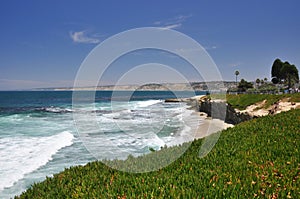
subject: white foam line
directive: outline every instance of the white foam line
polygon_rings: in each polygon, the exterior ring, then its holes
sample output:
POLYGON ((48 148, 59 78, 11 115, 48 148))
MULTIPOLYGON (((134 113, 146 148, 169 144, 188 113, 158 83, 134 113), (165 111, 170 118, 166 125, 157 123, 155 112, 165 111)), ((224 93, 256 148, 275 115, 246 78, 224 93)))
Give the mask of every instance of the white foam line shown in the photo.
POLYGON ((5 188, 13 186, 14 183, 21 179, 27 174, 32 172, 44 165, 51 160, 53 155, 57 153, 61 148, 72 145, 74 137, 70 132, 66 131, 57 134, 52 136, 44 137, 33 137, 29 138, 19 137, 6 138, 0 139, 0 144, 1 148, 0 153, 0 192, 5 188))
POLYGON ((137 106, 140 107, 146 107, 159 103, 163 101, 161 100, 148 100, 146 101, 142 101, 138 102, 137 106))

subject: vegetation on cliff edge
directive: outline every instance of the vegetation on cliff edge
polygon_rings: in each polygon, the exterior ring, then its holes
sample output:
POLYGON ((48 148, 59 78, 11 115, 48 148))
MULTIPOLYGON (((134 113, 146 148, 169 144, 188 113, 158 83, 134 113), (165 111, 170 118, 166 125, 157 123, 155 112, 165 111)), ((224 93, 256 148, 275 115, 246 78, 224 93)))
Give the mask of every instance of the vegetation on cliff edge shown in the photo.
POLYGON ((241 110, 245 109, 247 106, 266 100, 265 108, 267 108, 271 105, 278 101, 283 99, 287 99, 290 102, 300 102, 300 93, 295 93, 293 94, 283 94, 279 95, 265 94, 251 94, 227 95, 227 102, 234 108, 241 110))

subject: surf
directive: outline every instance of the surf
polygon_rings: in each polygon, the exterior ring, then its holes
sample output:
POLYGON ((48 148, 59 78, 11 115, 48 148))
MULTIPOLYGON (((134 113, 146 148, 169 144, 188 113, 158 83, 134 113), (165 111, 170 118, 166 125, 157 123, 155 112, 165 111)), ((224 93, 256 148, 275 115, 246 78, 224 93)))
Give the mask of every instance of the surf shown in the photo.
POLYGON ((25 175, 34 171, 46 164, 52 160, 52 156, 58 152, 62 148, 72 145, 74 138, 73 134, 67 131, 65 131, 58 134, 50 136, 44 137, 8 137, 0 139, 0 175, 0 191, 6 188, 13 186, 18 180, 22 179, 25 175))

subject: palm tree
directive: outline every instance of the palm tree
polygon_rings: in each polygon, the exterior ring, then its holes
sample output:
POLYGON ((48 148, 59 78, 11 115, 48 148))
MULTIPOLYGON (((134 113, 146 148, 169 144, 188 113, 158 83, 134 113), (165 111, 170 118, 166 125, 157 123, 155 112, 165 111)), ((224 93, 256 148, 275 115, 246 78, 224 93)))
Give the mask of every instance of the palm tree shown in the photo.
POLYGON ((236 86, 237 84, 237 76, 240 74, 238 70, 235 71, 236 79, 236 86))
POLYGON ((257 88, 259 86, 260 82, 261 82, 259 78, 256 79, 257 88))

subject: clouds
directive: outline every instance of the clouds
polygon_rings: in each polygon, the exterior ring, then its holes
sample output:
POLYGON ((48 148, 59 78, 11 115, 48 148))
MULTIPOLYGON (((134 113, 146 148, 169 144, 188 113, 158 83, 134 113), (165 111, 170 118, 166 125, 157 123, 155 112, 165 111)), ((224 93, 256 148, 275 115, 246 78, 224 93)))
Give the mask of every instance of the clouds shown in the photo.
POLYGON ((208 51, 209 50, 215 50, 219 48, 220 47, 215 46, 217 45, 214 45, 210 46, 204 46, 204 49, 208 51))
POLYGON ((180 22, 179 24, 175 24, 167 25, 161 28, 166 29, 175 29, 181 27, 182 25, 180 22))
POLYGON ((77 32, 70 32, 70 36, 73 41, 73 42, 78 43, 95 44, 100 43, 100 39, 97 38, 97 35, 95 35, 89 36, 87 32, 88 31, 79 31, 77 32))
POLYGON ((192 17, 192 15, 181 15, 165 20, 157 21, 153 23, 155 26, 159 26, 160 28, 167 29, 176 29, 180 28, 183 24, 188 18, 192 17))

